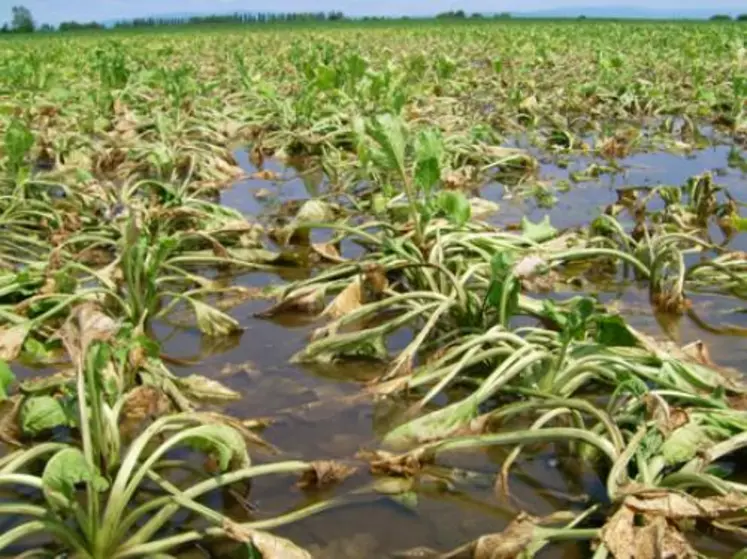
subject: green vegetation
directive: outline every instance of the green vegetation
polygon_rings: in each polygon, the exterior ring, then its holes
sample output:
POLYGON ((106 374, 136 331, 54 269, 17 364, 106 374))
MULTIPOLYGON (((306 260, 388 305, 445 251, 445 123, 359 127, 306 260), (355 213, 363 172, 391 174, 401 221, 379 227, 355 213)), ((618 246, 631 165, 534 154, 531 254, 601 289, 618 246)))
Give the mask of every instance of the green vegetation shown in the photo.
MULTIPOLYGON (((601 483, 583 503, 541 518, 520 514, 500 536, 488 536, 448 554, 420 549, 431 557, 532 557, 548 546, 571 540, 596 557, 631 557, 630 541, 642 542, 636 557, 695 556, 697 543, 686 538, 699 530, 745 537, 746 488, 736 466, 747 443, 747 382, 713 361, 702 342, 684 345, 645 333, 597 295, 604 285, 644 292, 657 318, 695 314, 692 303, 705 294, 740 304, 747 296, 747 259, 729 243, 747 230, 738 190, 719 184, 719 173, 696 174, 680 184, 627 184, 586 223, 560 231, 546 216, 497 225, 502 207, 478 194, 482 184, 499 183, 506 199, 535 199, 538 207, 551 208, 562 193, 621 170, 627 157, 646 152, 691 153, 717 142, 729 144, 728 167, 742 169, 747 131, 746 29, 728 22, 660 23, 484 21, 455 12, 422 26, 353 23, 325 28, 206 29, 142 35, 138 32, 4 38, 0 43, 0 374, 0 437, 7 447, 0 461, 2 552, 28 557, 176 557, 210 541, 229 542, 231 557, 308 558, 308 552, 267 531, 370 497, 408 503, 419 484, 454 482, 460 472, 442 461, 447 452, 510 446, 500 471, 492 471, 497 495, 509 498, 514 466, 537 449, 572 458, 601 483), (406 403, 407 413, 383 430, 373 449, 342 461, 254 460, 255 451, 275 449, 254 431, 263 423, 219 410, 242 394, 206 374, 182 375, 166 352, 163 325, 184 327, 205 340, 224 341, 242 336, 244 322, 232 309, 246 300, 271 299, 255 320, 305 315, 316 327, 292 360, 297 363, 378 362, 383 373, 360 396, 406 403), (262 164, 270 159, 324 174, 324 188, 308 187, 308 198, 267 205, 258 216, 221 205, 221 195, 247 176, 236 155, 246 151, 260 181, 278 178, 262 164), (301 475, 300 489, 321 489, 349 477, 357 467, 374 477, 343 494, 236 518, 204 496, 252 490, 271 476, 301 475), (539 172, 548 159, 558 165, 579 161, 563 183, 545 184, 539 172), (255 289, 238 280, 257 272, 277 279, 255 289), (38 378, 17 372, 30 366, 48 367, 38 378)), ((29 12, 16 9, 13 30, 34 28, 29 12)))

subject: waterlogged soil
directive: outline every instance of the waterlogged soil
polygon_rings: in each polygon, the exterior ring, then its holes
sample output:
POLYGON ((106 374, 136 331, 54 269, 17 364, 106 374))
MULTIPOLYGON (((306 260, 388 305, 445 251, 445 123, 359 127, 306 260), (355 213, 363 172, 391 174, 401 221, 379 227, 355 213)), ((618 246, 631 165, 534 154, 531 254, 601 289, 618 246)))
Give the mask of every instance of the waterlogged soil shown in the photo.
MULTIPOLYGON (((218 378, 243 394, 243 398, 225 410, 241 418, 268 418, 271 422, 262 435, 278 449, 280 458, 309 460, 336 459, 353 462, 358 450, 377 448, 377 438, 400 418, 405 405, 361 396, 365 384, 383 371, 375 364, 347 363, 312 367, 290 364, 290 357, 303 346, 316 324, 307 318, 272 322, 254 317, 269 304, 265 301, 251 301, 232 310, 246 331, 222 347, 206 346, 197 330, 162 331, 167 354, 200 362, 195 366, 175 368, 181 374, 196 372, 218 378)), ((597 501, 604 495, 603 481, 590 469, 548 447, 539 449, 515 468, 511 483, 513 502, 497 497, 492 485, 508 450, 493 449, 443 458, 444 464, 461 469, 461 478, 450 484, 431 484, 415 488, 411 499, 400 502, 385 497, 364 499, 281 528, 279 532, 323 558, 378 558, 423 545, 446 551, 485 534, 502 530, 519 509, 541 515, 564 509, 584 509, 589 499, 597 501)), ((557 228, 587 225, 606 205, 616 201, 618 187, 684 183, 689 177, 708 171, 740 201, 747 201, 747 176, 742 170, 728 166, 729 146, 719 145, 687 154, 641 153, 619 160, 620 170, 588 181, 572 182, 571 173, 587 168, 592 159, 577 157, 561 168, 553 156, 542 159, 539 178, 557 200, 551 208, 543 207, 534 197, 514 195, 516 186, 492 181, 473 193, 500 204, 500 209, 487 220, 505 226, 526 215, 534 222, 548 214, 557 228)), ((724 296, 695 296, 691 313, 678 319, 653 314, 644 288, 623 282, 610 286, 590 286, 605 303, 620 310, 633 327, 683 343, 704 340, 717 363, 746 371, 747 346, 736 332, 743 327, 747 333, 747 313, 740 313, 738 301, 724 296), (728 327, 731 334, 718 333, 728 327)), ((328 182, 319 170, 300 170, 269 159, 258 170, 243 151, 236 155, 249 176, 221 194, 221 202, 259 220, 284 202, 307 199, 324 192, 328 182), (269 179, 255 177, 262 170, 269 179)), ((227 496, 222 504, 234 515, 274 514, 348 492, 371 481, 364 468, 335 489, 314 495, 294 488, 290 479, 267 479, 254 485, 246 503, 227 496)), ((312 271, 297 271, 291 274, 251 273, 234 279, 238 284, 252 286, 279 284, 312 271)), ((701 537, 694 543, 711 556, 731 557, 739 543, 701 537)), ((589 557, 590 549, 570 543, 550 547, 543 557, 589 557)), ((734 248, 747 248, 744 237, 738 236, 730 242, 734 248)), ((391 344, 403 347, 409 339, 406 332, 391 344)), ((258 462, 271 456, 259 449, 254 453, 258 462)))
MULTIPOLYGON (((255 461, 286 459, 318 460, 337 459, 356 465, 355 454, 360 450, 378 448, 377 438, 397 422, 406 405, 362 395, 365 384, 383 371, 377 364, 346 363, 309 367, 290 363, 291 356, 303 347, 316 324, 310 319, 263 320, 254 316, 271 303, 259 299, 234 308, 232 313, 245 329, 242 335, 212 345, 196 330, 159 325, 157 329, 167 354, 196 364, 173 367, 176 374, 198 373, 218 379, 244 395, 224 410, 240 418, 269 420, 262 437, 277 448, 277 454, 258 448, 252 453, 255 461)), ((520 509, 539 516, 560 510, 583 510, 589 500, 599 502, 605 494, 602 480, 594 471, 551 447, 537 448, 514 468, 511 484, 513 502, 498 497, 493 488, 496 474, 510 449, 493 449, 443 457, 441 464, 460 468, 460 477, 448 485, 433 483, 413 488, 412 498, 396 501, 385 497, 356 499, 346 506, 318 514, 276 531, 326 559, 388 557, 400 551, 426 545, 444 552, 485 534, 501 531, 520 509)), ((635 154, 618 161, 620 170, 588 181, 572 182, 571 173, 587 168, 594 160, 578 156, 562 167, 557 156, 542 157, 539 178, 557 200, 551 208, 543 207, 533 196, 517 196, 516 185, 492 181, 473 192, 500 205, 500 210, 486 219, 498 225, 510 225, 525 215, 534 222, 548 214, 556 228, 586 225, 616 198, 619 187, 665 184, 680 185, 692 176, 710 170, 738 201, 747 201, 747 175, 741 169, 728 166, 729 146, 719 145, 687 154, 657 153, 635 154)), ((695 296, 691 313, 678 319, 654 315, 643 287, 622 282, 609 286, 590 286, 584 291, 597 293, 604 302, 618 309, 635 328, 682 343, 704 340, 717 363, 747 372, 747 345, 738 334, 740 327, 747 333, 747 313, 739 313, 740 301, 722 296, 695 296)), ((235 154, 249 177, 263 171, 264 178, 243 179, 221 194, 221 202, 261 221, 280 204, 320 195, 328 185, 323 173, 312 168, 304 170, 269 160, 256 169, 244 151, 235 154)), ((345 495, 373 480, 363 468, 336 488, 315 494, 296 489, 291 478, 271 477, 257 481, 247 493, 225 492, 210 497, 236 519, 269 517, 338 495, 345 495)), ((313 270, 295 270, 282 273, 252 272, 232 279, 236 284, 248 286, 274 285, 309 275, 313 270)), ((722 538, 717 541, 702 535, 695 543, 710 556, 729 557, 741 546, 722 538)), ((568 542, 544 550, 542 557, 590 557, 590 549, 568 542)), ((229 550, 207 546, 194 556, 228 556, 229 550)), ((405 346, 410 336, 406 331, 391 342, 393 348, 405 346)), ((747 250, 744 234, 730 241, 732 247, 747 250)))

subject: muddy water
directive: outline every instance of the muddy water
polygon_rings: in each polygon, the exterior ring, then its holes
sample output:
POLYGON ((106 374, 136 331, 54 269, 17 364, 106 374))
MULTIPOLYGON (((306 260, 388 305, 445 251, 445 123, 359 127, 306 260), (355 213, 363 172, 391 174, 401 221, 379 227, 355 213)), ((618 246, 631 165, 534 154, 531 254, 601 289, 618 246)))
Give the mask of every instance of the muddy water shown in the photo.
MULTIPOLYGON (((381 372, 375 365, 345 364, 309 367, 290 364, 290 357, 302 347, 315 324, 308 321, 277 323, 253 317, 269 303, 253 301, 232 310, 245 329, 243 335, 215 346, 207 343, 196 330, 162 331, 167 354, 188 358, 203 357, 197 366, 176 368, 177 374, 199 373, 217 378, 244 394, 242 399, 225 410, 241 418, 270 417, 273 422, 262 435, 281 451, 274 457, 258 450, 253 454, 257 462, 282 459, 337 459, 351 461, 358 450, 377 447, 377 438, 396 421, 402 406, 360 398, 361 386, 381 372)), ((393 552, 424 545, 445 551, 484 534, 501 530, 517 511, 512 504, 495 496, 493 488, 494 476, 505 456, 505 450, 492 449, 471 454, 445 457, 444 463, 462 468, 466 475, 450 487, 433 484, 416 488, 416 501, 405 504, 384 497, 364 500, 305 519, 277 531, 325 558, 374 558, 390 556, 393 552)), ((491 218, 497 223, 515 222, 525 215, 536 221, 548 213, 557 228, 584 225, 597 216, 603 206, 615 201, 617 187, 629 185, 682 184, 689 176, 718 169, 717 183, 726 186, 738 200, 747 200, 747 177, 738 169, 727 167, 728 147, 718 146, 686 156, 663 153, 634 155, 620 161, 623 171, 572 185, 568 192, 556 193, 559 202, 548 211, 529 199, 507 199, 508 189, 499 183, 486 184, 478 194, 501 203, 501 211, 491 218)), ((747 314, 734 313, 735 301, 722 296, 696 297, 692 316, 674 320, 653 315, 644 289, 630 285, 601 292, 603 300, 621 309, 633 326, 659 335, 666 333, 683 344, 698 339, 706 340, 719 364, 738 367, 747 361, 747 345, 738 337, 720 335, 712 331, 727 324, 747 328, 747 314)), ((604 498, 603 482, 591 471, 547 448, 517 464, 510 485, 517 503, 526 511, 540 515, 563 509, 582 510, 589 494, 595 502, 604 498)), ((324 191, 326 181, 319 171, 304 172, 269 161, 263 168, 277 174, 277 180, 245 179, 222 194, 222 202, 260 221, 264 212, 282 202, 305 199, 324 191)), ((321 494, 302 493, 289 478, 262 479, 254 484, 248 498, 258 517, 271 516, 315 501, 346 493, 371 481, 363 470, 332 491, 321 494)), ((547 160, 539 173, 550 185, 569 178, 572 171, 584 169, 592 160, 580 158, 564 169, 547 160)), ((250 273, 235 279, 241 285, 281 284, 287 279, 269 273, 250 273)), ((567 543, 544 551, 546 557, 588 557, 587 548, 567 543)), ((699 543, 709 555, 728 557, 734 552, 734 544, 703 538, 699 543)), ((235 517, 247 516, 246 507, 228 499, 222 504, 235 517)), ((256 171, 243 152, 237 157, 249 173, 256 171)))

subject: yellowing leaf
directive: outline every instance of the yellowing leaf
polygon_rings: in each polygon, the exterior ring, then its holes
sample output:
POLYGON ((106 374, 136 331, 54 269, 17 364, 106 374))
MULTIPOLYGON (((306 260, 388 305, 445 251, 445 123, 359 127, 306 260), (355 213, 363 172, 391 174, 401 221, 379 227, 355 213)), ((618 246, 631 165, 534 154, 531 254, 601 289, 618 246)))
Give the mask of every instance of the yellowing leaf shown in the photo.
POLYGON ((340 318, 361 307, 363 302, 362 299, 363 296, 360 278, 356 278, 337 296, 323 312, 322 314, 330 317, 334 319, 340 318))
POLYGON ((676 429, 666 439, 662 445, 660 450, 668 465, 674 465, 688 461, 695 457, 699 451, 705 450, 709 442, 709 438, 700 426, 695 423, 691 422, 676 429))
POLYGON ((219 382, 197 374, 193 374, 185 378, 179 378, 176 382, 188 397, 199 400, 210 400, 215 401, 219 400, 228 401, 241 399, 241 395, 237 392, 228 388, 219 382))
POLYGON ((30 330, 30 323, 24 323, 10 327, 4 327, 0 328, 0 359, 7 361, 11 361, 17 358, 20 352, 24 342, 30 330))
POLYGON ((354 473, 357 468, 332 460, 322 460, 320 461, 312 462, 312 468, 304 473, 297 485, 302 488, 319 488, 340 482, 354 473))
POLYGON ((288 313, 317 314, 323 309, 323 293, 319 288, 312 287, 297 291, 290 296, 283 299, 269 309, 257 314, 260 318, 270 318, 279 314, 288 313))

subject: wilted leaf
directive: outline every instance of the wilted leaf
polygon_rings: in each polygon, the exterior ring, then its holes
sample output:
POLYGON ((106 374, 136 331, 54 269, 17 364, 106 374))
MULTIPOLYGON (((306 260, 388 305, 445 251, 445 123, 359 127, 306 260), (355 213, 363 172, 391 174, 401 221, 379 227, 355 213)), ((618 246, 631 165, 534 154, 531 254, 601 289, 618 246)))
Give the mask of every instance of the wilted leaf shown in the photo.
POLYGON ((490 215, 499 211, 500 207, 497 203, 478 197, 473 197, 469 199, 471 211, 471 216, 475 219, 483 219, 490 215))
POLYGON ((330 205, 320 200, 313 199, 305 201, 291 222, 278 233, 278 242, 282 245, 288 244, 293 237, 299 234, 304 242, 308 242, 309 235, 308 224, 328 222, 334 218, 334 213, 330 205))
POLYGON ((636 544, 636 536, 634 524, 635 516, 634 512, 626 506, 622 506, 607 522, 601 530, 601 539, 602 541, 615 559, 633 559, 635 556, 636 544))
POLYGON ((411 491, 414 483, 412 478, 398 477, 381 477, 375 479, 373 483, 373 490, 383 495, 393 496, 394 495, 400 495, 411 491))
POLYGON ((22 398, 19 394, 13 397, 0 402, 0 441, 17 446, 21 446, 19 439, 21 435, 18 419, 22 403, 22 398))
POLYGON ((216 400, 229 401, 241 399, 241 395, 237 392, 225 386, 219 382, 197 374, 193 374, 185 378, 180 378, 176 380, 177 385, 183 390, 188 397, 198 400, 218 401, 216 400))
POLYGON ((25 340, 29 333, 31 327, 30 323, 26 322, 21 324, 10 327, 0 327, 0 360, 11 361, 17 358, 23 346, 25 340))
POLYGON ((609 520, 601 530, 601 537, 602 541, 615 559, 657 559, 661 557, 692 558, 699 556, 674 524, 669 522, 665 516, 657 515, 646 515, 643 519, 643 526, 636 525, 636 511, 629 507, 629 497, 609 520))
POLYGON ((111 318, 105 314, 94 304, 84 304, 76 308, 75 314, 77 315, 81 338, 81 347, 86 348, 95 341, 107 342, 115 335, 118 329, 117 323, 111 318))
POLYGON ((522 235, 525 239, 536 242, 542 242, 554 238, 558 232, 556 228, 551 225, 550 218, 549 216, 545 216, 543 220, 536 224, 523 217, 521 221, 522 235))
POLYGON ((324 487, 344 480, 355 472, 357 468, 332 460, 324 460, 311 463, 312 469, 305 471, 298 483, 298 487, 305 489, 309 488, 316 489, 324 487))
POLYGON ((221 471, 226 471, 230 467, 242 468, 250 466, 250 461, 243 438, 237 430, 227 425, 209 424, 194 428, 194 434, 186 441, 189 446, 202 451, 208 452, 216 458, 221 471))
POLYGON ((703 342, 699 340, 683 347, 682 346, 682 351, 689 357, 701 364, 706 366, 713 367, 716 365, 712 360, 707 345, 703 342))
POLYGON ((394 556, 405 559, 425 558, 432 559, 516 559, 534 541, 535 529, 539 520, 524 513, 520 513, 501 533, 485 535, 472 542, 446 553, 439 553, 429 548, 418 548, 398 553, 394 556))
POLYGON ((82 452, 76 448, 66 448, 56 453, 46 464, 42 477, 44 494, 49 504, 54 508, 69 508, 75 504, 75 488, 78 483, 92 483, 95 491, 103 491, 107 489, 108 485, 107 481, 95 471, 94 467, 88 464, 82 452))
POLYGON ((705 451, 709 443, 709 438, 702 428, 696 423, 691 422, 673 431, 665 440, 660 449, 662 455, 668 465, 674 465, 688 461, 695 457, 700 451, 705 451))
POLYGON ((682 559, 694 559, 701 556, 690 544, 677 527, 662 517, 648 517, 644 528, 638 529, 637 547, 635 557, 645 559, 671 558, 682 559))
POLYGON ((537 521, 532 517, 524 513, 520 513, 502 533, 483 536, 478 539, 474 546, 473 559, 514 559, 532 542, 537 521))
POLYGON ((249 428, 253 425, 260 426, 269 424, 268 420, 256 419, 242 421, 234 417, 216 412, 201 412, 200 415, 216 423, 225 425, 233 429, 242 436, 246 444, 255 444, 275 453, 279 452, 278 449, 260 437, 249 428))
POLYGON ((44 431, 69 424, 68 418, 62 405, 58 400, 50 396, 35 396, 27 399, 24 403, 21 410, 21 424, 24 432, 31 435, 35 435, 44 431))
POLYGON ((264 559, 312 559, 312 556, 305 550, 299 547, 289 540, 273 535, 267 532, 245 529, 238 525, 231 527, 224 524, 223 528, 226 532, 226 535, 234 540, 246 543, 249 549, 250 553, 259 554, 259 558, 264 559))
POLYGON ((275 181, 281 178, 279 174, 271 170, 263 170, 255 172, 251 175, 250 179, 260 180, 275 181))
POLYGON ((171 401, 167 395, 156 387, 141 385, 129 392, 122 407, 121 415, 123 420, 140 421, 149 417, 156 418, 170 411, 172 407, 171 401))
POLYGON ((666 491, 653 491, 646 493, 638 493, 625 498, 624 505, 639 513, 660 515, 673 520, 702 518, 711 519, 742 512, 747 506, 747 497, 741 494, 734 493, 716 497, 698 498, 686 494, 666 491))
POLYGON ((257 314, 258 317, 265 318, 270 318, 279 314, 286 313, 298 313, 315 315, 322 311, 324 303, 323 298, 323 293, 320 289, 313 287, 300 290, 293 295, 285 298, 269 309, 257 314))
POLYGON ((240 332, 242 330, 237 320, 223 312, 207 304, 192 298, 188 298, 190 303, 194 309, 198 326, 203 333, 209 336, 224 336, 240 332))
POLYGON ((1 360, 0 361, 0 400, 4 400, 8 398, 8 390, 9 388, 15 380, 15 377, 7 363, 1 360))
POLYGON ((530 278, 538 273, 542 272, 547 265, 544 259, 535 255, 524 256, 515 266, 514 271, 515 275, 520 278, 530 278))
POLYGON ((20 385, 20 391, 26 394, 32 394, 42 392, 54 391, 70 384, 75 381, 76 373, 75 369, 70 369, 47 376, 37 377, 23 381, 20 385))
POLYGON ((360 451, 356 457, 369 462, 371 473, 375 475, 388 475, 410 477, 417 475, 422 470, 422 465, 419 459, 415 456, 409 453, 401 455, 397 455, 384 451, 360 451))
POLYGON ((363 296, 361 284, 361 280, 359 277, 354 280, 341 292, 337 296, 322 313, 324 316, 328 316, 334 319, 340 318, 353 311, 361 307, 363 303, 363 296))

